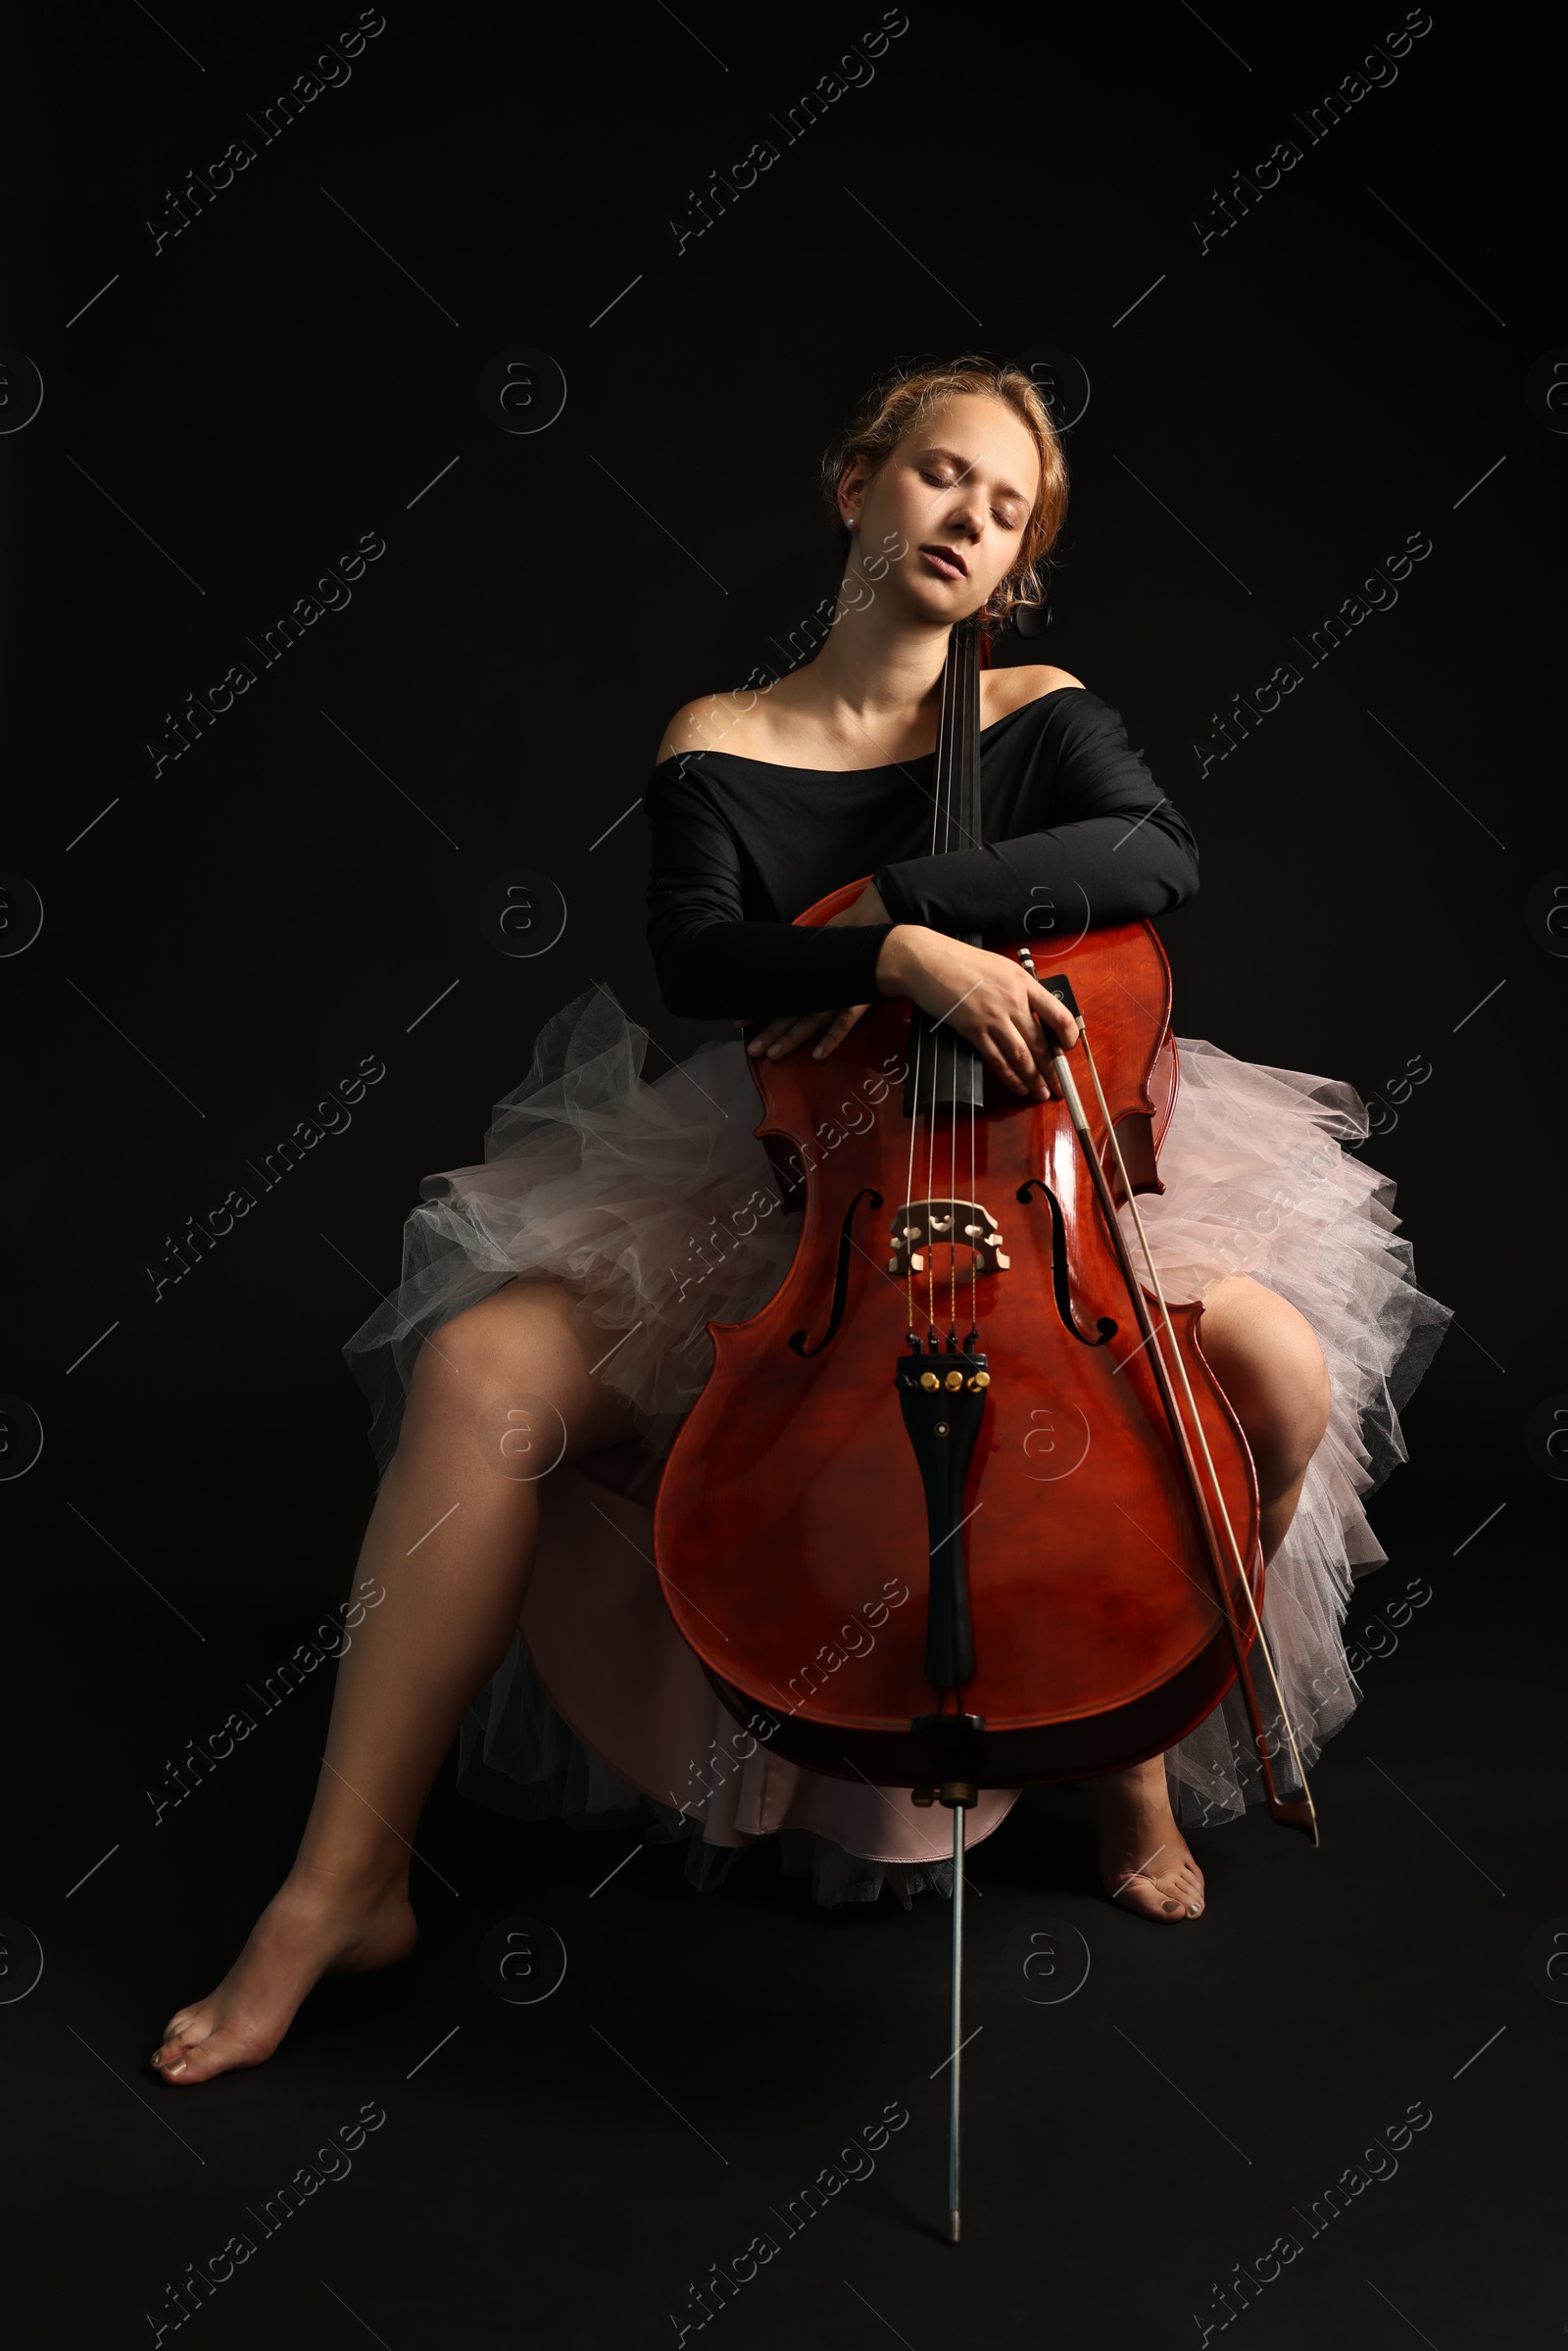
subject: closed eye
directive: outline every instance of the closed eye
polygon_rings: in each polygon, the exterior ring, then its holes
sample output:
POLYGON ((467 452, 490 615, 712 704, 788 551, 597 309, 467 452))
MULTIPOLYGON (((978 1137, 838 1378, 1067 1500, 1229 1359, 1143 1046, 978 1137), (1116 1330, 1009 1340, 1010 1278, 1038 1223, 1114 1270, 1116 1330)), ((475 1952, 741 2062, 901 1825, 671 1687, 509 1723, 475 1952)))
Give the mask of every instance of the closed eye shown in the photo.
MULTIPOLYGON (((921 477, 935 487, 953 487, 952 477, 920 467, 921 477)), ((1019 525, 1015 517, 992 509, 992 519, 1004 530, 1016 531, 1019 525)))

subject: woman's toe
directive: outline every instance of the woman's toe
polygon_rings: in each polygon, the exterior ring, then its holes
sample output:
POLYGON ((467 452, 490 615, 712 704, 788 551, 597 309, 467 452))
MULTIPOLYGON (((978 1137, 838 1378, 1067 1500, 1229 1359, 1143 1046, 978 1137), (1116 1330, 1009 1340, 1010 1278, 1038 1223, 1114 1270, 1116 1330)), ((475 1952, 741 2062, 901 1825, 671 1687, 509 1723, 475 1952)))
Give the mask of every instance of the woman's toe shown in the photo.
POLYGON ((1191 1918, 1201 1914, 1203 1907, 1203 1886, 1201 1876, 1195 1866, 1185 1866, 1177 1875, 1169 1890, 1185 1914, 1191 1918))
POLYGON ((177 2012, 166 2028, 165 2038, 152 2056, 152 2066, 167 2079, 186 2081, 204 2078, 213 2069, 205 2063, 202 2055, 215 2035, 216 2021, 210 2010, 198 2007, 192 2010, 177 2012))
POLYGON ((1153 1880, 1135 1872, 1124 1881, 1113 1898, 1123 1906, 1131 1908, 1146 1916, 1162 1922, 1185 1913, 1185 1904, 1172 1898, 1166 1888, 1153 1880))
POLYGON ((1202 1876, 1195 1864, 1185 1864, 1157 1877, 1135 1871, 1119 1883, 1111 1899, 1160 1923, 1173 1923, 1201 1915, 1204 1904, 1202 1876))
POLYGON ((246 2036, 230 2028, 215 2026, 198 2036, 171 2037, 155 2055, 153 2063, 165 2080, 177 2082, 182 2086, 207 2080, 216 2074, 257 2062, 246 2036))

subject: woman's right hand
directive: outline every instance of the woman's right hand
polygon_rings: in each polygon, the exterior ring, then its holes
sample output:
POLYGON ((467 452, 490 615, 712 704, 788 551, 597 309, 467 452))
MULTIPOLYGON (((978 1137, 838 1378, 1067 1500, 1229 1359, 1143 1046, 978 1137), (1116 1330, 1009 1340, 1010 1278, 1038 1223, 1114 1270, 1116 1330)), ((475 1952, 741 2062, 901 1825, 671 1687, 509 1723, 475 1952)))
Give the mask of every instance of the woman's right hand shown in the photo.
POLYGON ((908 998, 935 1019, 944 1020, 977 1049, 987 1065, 1013 1093, 1042 1102, 1053 1094, 1048 1075, 1053 1053, 1076 1045, 1079 1027, 1067 1007, 1015 960, 1004 955, 976 948, 922 925, 897 924, 885 940, 875 968, 879 994, 908 998))

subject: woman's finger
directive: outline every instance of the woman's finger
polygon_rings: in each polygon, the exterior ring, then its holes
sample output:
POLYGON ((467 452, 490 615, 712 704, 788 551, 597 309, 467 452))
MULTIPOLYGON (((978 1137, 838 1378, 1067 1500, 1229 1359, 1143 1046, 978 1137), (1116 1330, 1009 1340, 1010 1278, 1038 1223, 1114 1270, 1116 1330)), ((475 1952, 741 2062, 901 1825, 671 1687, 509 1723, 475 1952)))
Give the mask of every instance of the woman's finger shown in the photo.
POLYGON ((821 1057, 833 1051, 869 1007, 867 1004, 836 1010, 827 1010, 806 1015, 780 1015, 761 1027, 747 1047, 751 1054, 778 1058, 826 1027, 828 1034, 813 1051, 813 1057, 821 1057))
POLYGON ((754 1054, 759 1054, 768 1050, 772 1045, 788 1036, 803 1016, 797 1015, 781 1015, 775 1017, 763 1025, 749 1043, 748 1052, 754 1054))
POLYGON ((832 1053, 867 1009, 868 1005, 862 1004, 845 1008, 836 1015, 826 1035, 813 1049, 813 1057, 821 1058, 832 1053))
POLYGON ((1052 1072, 1051 1066, 1054 1055, 1062 1049, 1062 1042, 1037 1015, 1032 1003, 1014 1016, 1015 1029, 1028 1052, 1033 1070, 1049 1082, 1052 1072))
POLYGON ((984 1056, 998 1076, 1010 1092, 1027 1098, 1035 1089, 1035 1076, 1032 1063, 1028 1063, 1029 1075, 1024 1074, 1025 1061, 1017 1032, 1003 1030, 982 1039, 981 1049, 984 1056))
POLYGON ((1031 1040, 1015 1022, 1008 1020, 1002 1025, 999 1035, 1020 1092, 1040 1100, 1048 1090, 1045 1071, 1039 1062, 1031 1040))
POLYGON ((765 1052, 767 1057, 776 1058, 792 1051, 807 1038, 815 1034, 835 1017, 834 1011, 830 1009, 810 1014, 781 1017, 770 1024, 755 1043, 758 1050, 765 1052))
POLYGON ((1054 1095, 1055 1087, 1052 1064, 1054 1053, 1058 1050, 1056 1040, 1050 1036, 1032 1014, 1025 1012, 1019 1031, 1030 1056, 1032 1079, 1040 1081, 1047 1094, 1054 1095))

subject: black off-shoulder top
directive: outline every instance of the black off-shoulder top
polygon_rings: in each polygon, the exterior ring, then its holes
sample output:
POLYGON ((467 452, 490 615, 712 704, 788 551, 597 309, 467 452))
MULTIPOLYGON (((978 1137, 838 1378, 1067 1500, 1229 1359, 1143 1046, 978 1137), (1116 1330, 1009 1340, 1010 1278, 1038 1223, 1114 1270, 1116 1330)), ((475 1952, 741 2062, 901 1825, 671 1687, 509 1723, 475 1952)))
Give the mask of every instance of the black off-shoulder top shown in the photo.
POLYGON ((1023 705, 980 731, 983 846, 931 855, 935 754, 866 769, 825 770, 775 764, 717 750, 676 755, 656 766, 644 800, 652 830, 648 938, 668 1010, 703 1018, 761 1018, 874 1001, 876 957, 894 922, 922 924, 951 933, 1000 932, 1044 939, 1169 911, 1198 889, 1198 851, 1189 827, 1130 745, 1120 714, 1085 688, 1064 686, 1023 705), (892 920, 886 925, 795 930, 792 918, 830 890, 871 873, 892 920))

